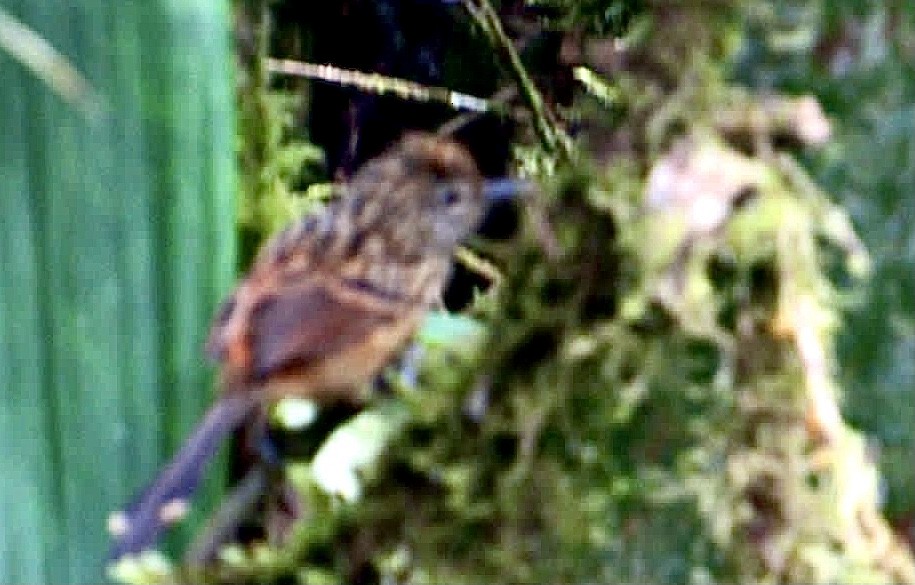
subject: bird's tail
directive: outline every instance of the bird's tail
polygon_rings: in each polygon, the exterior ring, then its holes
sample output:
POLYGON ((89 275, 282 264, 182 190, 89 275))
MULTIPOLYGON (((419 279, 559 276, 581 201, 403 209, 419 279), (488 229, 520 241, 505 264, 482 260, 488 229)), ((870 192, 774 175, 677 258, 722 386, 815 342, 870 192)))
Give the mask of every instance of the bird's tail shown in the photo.
POLYGON ((225 393, 211 406, 205 417, 172 460, 146 488, 124 509, 111 515, 109 519, 109 530, 115 539, 109 554, 109 561, 116 561, 129 554, 136 554, 152 546, 161 532, 170 524, 182 516, 199 483, 207 463, 212 459, 222 442, 260 409, 261 401, 255 393, 242 391, 225 393))

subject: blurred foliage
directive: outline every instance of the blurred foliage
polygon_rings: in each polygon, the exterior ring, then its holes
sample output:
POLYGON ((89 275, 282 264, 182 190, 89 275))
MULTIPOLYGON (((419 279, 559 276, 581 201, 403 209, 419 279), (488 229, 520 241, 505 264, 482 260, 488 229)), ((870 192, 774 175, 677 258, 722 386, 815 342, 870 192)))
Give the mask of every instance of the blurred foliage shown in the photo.
POLYGON ((15 51, 0 50, 0 178, 0 452, 7 465, 0 490, 0 583, 103 583, 103 562, 109 544, 105 519, 137 490, 197 420, 210 398, 210 378, 198 352, 214 303, 231 282, 234 262, 234 172, 231 146, 233 127, 228 11, 212 3, 163 3, 121 4, 7 0, 2 17, 15 19, 27 31, 7 42, 27 41, 15 51))
POLYGON ((777 3, 756 15, 751 43, 747 45, 741 77, 794 92, 800 87, 815 91, 836 123, 834 140, 825 151, 807 160, 819 182, 846 207, 873 257, 874 271, 865 294, 855 300, 838 344, 842 379, 847 392, 846 415, 872 438, 886 481, 887 513, 909 529, 909 538, 915 543, 915 466, 912 462, 915 449, 915 360, 915 238, 915 11, 911 3, 828 2, 813 3, 804 11, 792 9, 791 3, 777 3))
MULTIPOLYGON (((521 228, 509 241, 473 241, 474 251, 501 273, 462 316, 434 315, 420 337, 424 349, 416 383, 407 375, 389 375, 397 394, 379 401, 333 433, 314 462, 290 462, 287 475, 302 497, 301 515, 293 521, 267 506, 263 541, 223 548, 218 564, 188 578, 185 567, 158 567, 159 581, 424 583, 655 582, 866 583, 915 582, 912 554, 881 517, 882 484, 871 444, 838 416, 843 383, 850 389, 850 418, 882 441, 892 510, 911 513, 912 481, 911 251, 912 119, 912 13, 866 3, 699 0, 680 2, 524 2, 537 16, 526 22, 516 3, 501 3, 507 30, 541 52, 523 54, 524 76, 503 45, 507 34, 483 18, 458 20, 465 26, 480 25, 499 58, 504 82, 517 81, 526 115, 518 115, 513 167, 539 183, 540 193, 523 204, 521 228), (574 128, 577 141, 566 154, 548 139, 574 128), (553 46, 530 32, 532 22, 562 36, 553 46), (564 78, 578 80, 570 99, 559 100, 564 78), (843 311, 858 307, 844 330, 843 311), (543 45, 562 53, 546 59, 543 45), (860 242, 851 224, 865 227, 860 242)), ((289 98, 253 64, 260 87, 242 95, 242 152, 252 152, 245 198, 273 210, 253 220, 259 234, 270 232, 293 200, 294 163, 308 159, 288 132, 289 98)))
POLYGON ((238 89, 239 119, 237 144, 240 176, 238 220, 241 228, 255 233, 259 240, 284 226, 293 218, 310 209, 307 203, 315 201, 296 192, 296 187, 303 184, 315 185, 321 177, 320 168, 323 158, 321 150, 296 135, 295 117, 304 107, 301 98, 289 91, 272 89, 263 59, 267 54, 266 18, 255 6, 242 5, 237 8, 236 19, 248 22, 254 38, 252 45, 254 53, 239 70, 238 89))
POLYGON ((626 31, 633 15, 641 11, 643 3, 633 0, 527 0, 526 6, 542 14, 547 26, 565 29, 580 29, 590 34, 609 35, 620 35, 626 31))

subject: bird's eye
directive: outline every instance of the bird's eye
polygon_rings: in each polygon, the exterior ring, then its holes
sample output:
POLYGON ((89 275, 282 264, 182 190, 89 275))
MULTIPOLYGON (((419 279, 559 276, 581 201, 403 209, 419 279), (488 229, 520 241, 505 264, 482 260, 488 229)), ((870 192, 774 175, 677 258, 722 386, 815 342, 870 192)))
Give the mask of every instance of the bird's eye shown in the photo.
POLYGON ((445 206, 452 206, 458 203, 461 198, 459 190, 456 186, 449 185, 440 188, 437 194, 439 203, 445 206))

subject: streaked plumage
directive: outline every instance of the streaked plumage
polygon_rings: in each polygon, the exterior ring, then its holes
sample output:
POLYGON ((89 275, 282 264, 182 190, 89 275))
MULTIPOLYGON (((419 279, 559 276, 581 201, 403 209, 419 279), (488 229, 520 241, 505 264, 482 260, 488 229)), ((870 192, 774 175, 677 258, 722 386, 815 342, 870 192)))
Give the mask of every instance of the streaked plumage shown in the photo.
POLYGON ((366 164, 345 188, 341 198, 330 204, 321 216, 302 219, 274 237, 258 255, 250 271, 216 317, 207 345, 207 353, 222 364, 223 383, 228 391, 253 390, 275 396, 290 394, 315 398, 350 396, 353 390, 383 367, 412 335, 427 310, 438 301, 448 276, 454 247, 477 225, 483 210, 482 180, 468 151, 450 140, 423 134, 411 134, 390 151, 366 164))

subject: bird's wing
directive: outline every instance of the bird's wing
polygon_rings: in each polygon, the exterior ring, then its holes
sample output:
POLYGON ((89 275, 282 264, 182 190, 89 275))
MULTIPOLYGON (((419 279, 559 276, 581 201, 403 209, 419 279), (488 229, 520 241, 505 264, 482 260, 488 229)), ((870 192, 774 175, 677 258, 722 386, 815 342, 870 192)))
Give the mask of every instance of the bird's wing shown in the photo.
POLYGON ((294 285, 281 285, 273 287, 240 288, 235 298, 229 298, 215 320, 207 347, 208 354, 220 361, 232 360, 231 349, 235 344, 244 347, 245 364, 232 364, 241 367, 255 380, 263 379, 286 368, 308 366, 330 355, 342 352, 367 340, 378 331, 396 324, 412 306, 403 299, 380 291, 365 282, 318 273, 313 274, 294 285))
POLYGON ((374 291, 337 280, 326 279, 300 288, 285 290, 281 294, 265 300, 253 309, 251 317, 252 361, 254 376, 260 377, 290 365, 305 365, 365 341, 375 332, 396 322, 400 313, 399 304, 379 296, 374 291))

